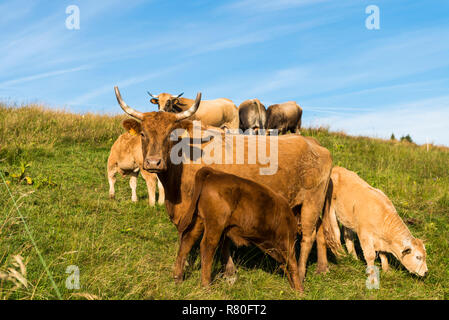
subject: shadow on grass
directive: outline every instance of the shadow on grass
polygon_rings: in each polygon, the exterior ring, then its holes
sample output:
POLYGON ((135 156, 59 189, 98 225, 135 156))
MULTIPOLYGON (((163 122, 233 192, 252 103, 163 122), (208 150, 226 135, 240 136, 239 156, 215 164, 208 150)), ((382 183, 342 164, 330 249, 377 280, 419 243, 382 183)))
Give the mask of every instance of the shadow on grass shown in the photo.
MULTIPOLYGON (((259 269, 267 273, 281 275, 285 275, 280 263, 254 245, 237 247, 232 243, 231 250, 231 256, 237 269, 246 269, 248 270, 259 269)), ((193 247, 187 259, 187 266, 185 272, 185 278, 190 277, 192 273, 201 269, 200 246, 201 238, 193 247)), ((224 267, 221 263, 221 244, 214 255, 214 266, 212 276, 214 278, 221 275, 224 267)), ((317 249, 316 244, 314 244, 310 253, 307 265, 308 268, 312 265, 317 263, 317 249)), ((295 247, 297 261, 300 253, 300 245, 301 237, 298 235, 295 247)), ((336 258, 328 251, 328 256, 329 262, 336 263, 336 258)))

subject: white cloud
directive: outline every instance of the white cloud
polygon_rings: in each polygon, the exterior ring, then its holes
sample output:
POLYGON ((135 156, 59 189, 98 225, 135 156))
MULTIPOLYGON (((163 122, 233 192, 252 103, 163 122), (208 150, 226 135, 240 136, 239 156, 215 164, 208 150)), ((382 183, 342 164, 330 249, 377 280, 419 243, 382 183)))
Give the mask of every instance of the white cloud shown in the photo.
POLYGON ((59 70, 43 73, 33 75, 6 81, 2 82, 0 82, 0 88, 4 87, 8 87, 14 85, 21 84, 21 83, 33 81, 42 79, 56 76, 80 71, 89 69, 90 67, 86 65, 84 66, 77 67, 75 68, 59 70))

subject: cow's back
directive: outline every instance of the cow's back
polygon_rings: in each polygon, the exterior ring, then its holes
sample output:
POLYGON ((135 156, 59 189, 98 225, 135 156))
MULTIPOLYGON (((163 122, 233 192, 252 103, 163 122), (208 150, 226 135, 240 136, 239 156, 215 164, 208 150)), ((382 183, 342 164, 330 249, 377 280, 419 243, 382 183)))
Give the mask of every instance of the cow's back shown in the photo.
MULTIPOLYGON (((211 164, 210 167, 224 172, 229 173, 257 182, 274 190, 287 199, 290 206, 293 207, 300 205, 306 200, 308 194, 317 187, 323 183, 327 183, 331 169, 332 163, 330 152, 326 149, 298 135, 289 135, 271 138, 278 139, 278 168, 276 173, 271 175, 262 175, 260 169, 264 167, 259 164, 248 164, 247 156, 248 144, 248 139, 257 139, 257 136, 245 136, 241 135, 245 140, 244 145, 245 155, 244 164, 211 164)), ((193 193, 194 178, 196 173, 205 164, 191 164, 184 164, 182 168, 182 176, 176 181, 171 181, 172 184, 178 184, 183 189, 177 193, 178 199, 171 199, 167 209, 172 212, 172 216, 176 225, 177 216, 182 214, 186 209, 185 205, 189 203, 193 193)), ((267 138, 267 149, 269 149, 269 143, 267 138)), ((225 156, 225 151, 223 148, 223 160, 225 156)))
POLYGON ((114 161, 118 167, 124 170, 134 170, 142 166, 143 157, 142 153, 141 140, 140 136, 136 135, 132 135, 129 133, 123 133, 114 143, 111 149, 110 157, 113 157, 114 161))
POLYGON ((357 232, 361 229, 366 230, 370 230, 380 236, 382 232, 382 227, 387 220, 395 220, 399 217, 392 203, 389 199, 382 191, 371 186, 354 172, 340 167, 336 167, 332 169, 331 177, 333 184, 333 199, 338 219, 347 227, 357 232))
POLYGON ((267 234, 271 233, 275 235, 277 230, 282 226, 283 231, 290 226, 295 233, 296 224, 287 200, 281 195, 269 188, 250 179, 246 179, 236 175, 206 168, 210 173, 204 183, 203 190, 203 194, 213 194, 211 198, 206 201, 207 205, 219 206, 222 211, 224 207, 229 209, 230 218, 227 225, 237 225, 248 231, 252 229, 256 229, 263 234, 267 234), (223 205, 220 201, 225 201, 228 205, 223 205), (286 227, 285 222, 288 222, 286 227))
POLYGON ((272 105, 267 109, 267 129, 277 129, 283 125, 289 127, 296 126, 299 122, 299 127, 301 122, 302 114, 302 108, 294 101, 289 101, 283 103, 272 105))
MULTIPOLYGON (((211 126, 220 128, 224 125, 230 129, 239 129, 239 121, 238 110, 234 103, 230 100, 225 98, 218 98, 220 99, 209 100, 205 100, 201 101, 198 109, 194 116, 191 117, 190 120, 200 120, 203 126, 211 126)), ((192 105, 194 101, 192 100, 188 107, 192 105)))

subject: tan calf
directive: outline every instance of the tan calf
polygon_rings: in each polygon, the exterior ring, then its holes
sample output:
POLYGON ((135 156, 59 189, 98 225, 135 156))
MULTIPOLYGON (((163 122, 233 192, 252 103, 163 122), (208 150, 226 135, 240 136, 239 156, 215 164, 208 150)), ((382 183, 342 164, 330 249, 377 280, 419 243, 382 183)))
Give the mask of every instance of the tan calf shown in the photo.
POLYGON ((331 180, 328 191, 328 202, 326 207, 324 221, 324 230, 328 245, 336 255, 340 255, 343 251, 340 241, 340 231, 338 221, 344 226, 344 238, 348 252, 358 259, 354 247, 354 234, 358 235, 368 267, 373 266, 376 255, 379 251, 383 271, 388 271, 388 261, 385 253, 391 253, 412 273, 423 276, 427 273, 426 256, 425 246, 421 240, 413 237, 409 230, 397 213, 392 203, 383 192, 372 187, 355 173, 340 167, 332 168, 331 180))
POLYGON ((113 145, 109 156, 107 168, 109 185, 110 187, 109 192, 110 198, 115 198, 115 190, 114 186, 116 181, 115 174, 119 173, 123 176, 130 176, 130 185, 132 192, 132 201, 136 202, 138 200, 136 191, 137 185, 137 178, 140 172, 146 183, 148 191, 149 204, 153 206, 155 205, 156 195, 156 180, 158 183, 159 194, 158 203, 163 204, 165 200, 164 188, 158 179, 156 174, 145 171, 142 166, 143 159, 141 141, 141 137, 137 134, 142 129, 133 127, 141 124, 133 120, 125 120, 123 123, 124 128, 128 131, 120 136, 113 145))

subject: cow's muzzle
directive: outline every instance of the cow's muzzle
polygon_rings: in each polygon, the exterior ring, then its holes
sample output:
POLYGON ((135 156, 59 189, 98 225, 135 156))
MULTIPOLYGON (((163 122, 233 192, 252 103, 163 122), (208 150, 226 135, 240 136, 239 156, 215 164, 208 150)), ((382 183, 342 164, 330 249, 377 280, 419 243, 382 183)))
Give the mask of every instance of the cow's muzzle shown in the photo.
POLYGON ((150 172, 155 172, 155 173, 163 171, 166 169, 165 162, 159 157, 149 157, 144 160, 144 166, 143 164, 144 169, 150 172))

